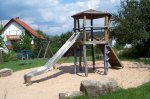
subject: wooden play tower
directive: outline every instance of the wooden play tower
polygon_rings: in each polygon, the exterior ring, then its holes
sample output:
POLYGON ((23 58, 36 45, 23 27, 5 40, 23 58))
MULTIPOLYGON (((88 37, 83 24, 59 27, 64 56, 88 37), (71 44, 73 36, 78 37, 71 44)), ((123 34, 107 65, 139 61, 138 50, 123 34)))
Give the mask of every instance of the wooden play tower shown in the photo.
POLYGON ((89 45, 91 46, 91 51, 93 66, 93 70, 95 70, 95 61, 94 50, 94 46, 92 45, 97 45, 100 49, 103 54, 104 60, 104 74, 107 74, 108 68, 108 63, 114 68, 123 67, 119 59, 109 44, 109 39, 110 23, 110 19, 112 15, 110 14, 111 13, 98 11, 91 9, 76 14, 72 16, 74 19, 74 29, 73 27, 74 32, 81 32, 80 38, 76 41, 76 43, 74 47, 74 58, 75 74, 77 71, 77 46, 80 46, 79 57, 79 67, 81 71, 82 67, 81 69, 82 58, 83 60, 83 64, 85 72, 85 76, 88 76, 88 68, 86 56, 86 46, 89 45), (99 31, 97 30, 104 30, 104 40, 99 40, 95 41, 93 36, 95 31, 99 31), (104 26, 94 26, 94 19, 100 19, 103 18, 105 22, 104 21, 104 26), (83 24, 81 27, 80 22, 81 20, 83 24), (86 24, 87 22, 87 20, 91 22, 88 24, 86 24), (87 36, 88 33, 90 33, 90 37, 87 36), (88 25, 90 26, 87 26, 88 25))

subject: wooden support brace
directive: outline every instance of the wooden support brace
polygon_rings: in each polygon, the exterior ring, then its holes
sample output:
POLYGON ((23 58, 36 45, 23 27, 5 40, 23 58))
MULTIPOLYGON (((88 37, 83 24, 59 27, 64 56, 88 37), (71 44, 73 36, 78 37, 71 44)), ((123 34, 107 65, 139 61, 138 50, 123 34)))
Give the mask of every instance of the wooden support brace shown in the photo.
POLYGON ((82 63, 81 65, 82 59, 82 45, 80 45, 79 58, 79 70, 82 71, 82 63))
POLYGON ((78 47, 74 46, 74 72, 76 75, 77 71, 77 48, 78 47))

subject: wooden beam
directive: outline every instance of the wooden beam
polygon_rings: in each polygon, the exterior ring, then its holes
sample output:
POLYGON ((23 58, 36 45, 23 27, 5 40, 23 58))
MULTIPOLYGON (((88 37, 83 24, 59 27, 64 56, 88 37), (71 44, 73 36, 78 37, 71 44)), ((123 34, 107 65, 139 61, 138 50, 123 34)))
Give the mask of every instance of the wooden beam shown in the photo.
POLYGON ((77 20, 78 28, 78 32, 80 32, 80 22, 78 18, 77 20))
POLYGON ((74 32, 76 32, 76 18, 74 18, 74 32))
POLYGON ((94 44, 92 45, 97 44, 103 44, 101 45, 105 44, 109 44, 105 41, 85 41, 87 42, 80 41, 76 41, 76 44, 79 45, 89 45, 94 44))
POLYGON ((82 48, 83 50, 82 45, 80 45, 79 58, 79 70, 82 71, 82 63, 81 65, 82 59, 82 48))
MULTIPOLYGON (((85 76, 88 76, 88 69, 86 57, 86 45, 83 45, 83 60, 85 68, 85 76)), ((86 42, 86 28, 84 28, 83 31, 83 42, 86 42)), ((86 15, 84 15, 83 20, 83 27, 87 26, 86 25, 86 15)))
MULTIPOLYGON (((105 41, 108 42, 109 42, 109 29, 107 28, 105 28, 105 41)), ((108 19, 109 19, 107 15, 105 18, 105 26, 107 26, 108 28, 109 24, 108 19)))
POLYGON ((74 49, 74 72, 76 75, 77 71, 77 46, 75 44, 74 49))
MULTIPOLYGON (((94 51, 94 47, 92 43, 91 48, 92 59, 93 65, 93 70, 95 70, 95 60, 94 51)), ((93 27, 91 27, 91 41, 93 41, 93 27)), ((93 19, 91 19, 91 26, 93 26, 93 19)))
POLYGON ((44 52, 44 57, 42 58, 46 58, 46 57, 48 50, 50 43, 50 41, 49 41, 46 47, 45 54, 44 52))
POLYGON ((86 23, 86 16, 84 14, 83 23, 83 41, 86 41, 86 27, 85 29, 86 23))

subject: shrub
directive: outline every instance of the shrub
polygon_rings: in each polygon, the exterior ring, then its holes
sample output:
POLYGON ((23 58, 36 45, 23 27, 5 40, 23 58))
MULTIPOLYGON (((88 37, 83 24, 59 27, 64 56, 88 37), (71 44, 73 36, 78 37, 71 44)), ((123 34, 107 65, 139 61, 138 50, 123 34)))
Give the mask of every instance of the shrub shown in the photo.
POLYGON ((17 60, 16 57, 16 53, 14 52, 8 52, 10 53, 5 53, 3 54, 3 58, 4 62, 12 61, 16 61, 17 60))
POLYGON ((136 58, 145 57, 149 57, 148 54, 148 48, 145 47, 140 45, 141 46, 134 46, 131 48, 127 48, 125 49, 121 52, 119 54, 120 57, 129 58, 136 58))

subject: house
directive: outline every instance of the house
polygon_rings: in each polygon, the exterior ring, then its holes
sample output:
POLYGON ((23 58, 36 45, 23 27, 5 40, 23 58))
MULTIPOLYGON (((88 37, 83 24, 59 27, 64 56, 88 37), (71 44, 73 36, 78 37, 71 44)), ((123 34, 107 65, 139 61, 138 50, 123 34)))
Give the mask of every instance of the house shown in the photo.
POLYGON ((29 33, 27 34, 31 35, 32 39, 32 43, 33 43, 33 39, 35 38, 43 40, 44 38, 43 36, 39 34, 28 25, 24 22, 19 19, 19 17, 15 18, 13 18, 4 26, 2 30, 1 37, 2 37, 4 42, 5 42, 6 47, 10 50, 13 49, 12 41, 13 42, 20 40, 22 38, 20 38, 23 33, 29 33))

